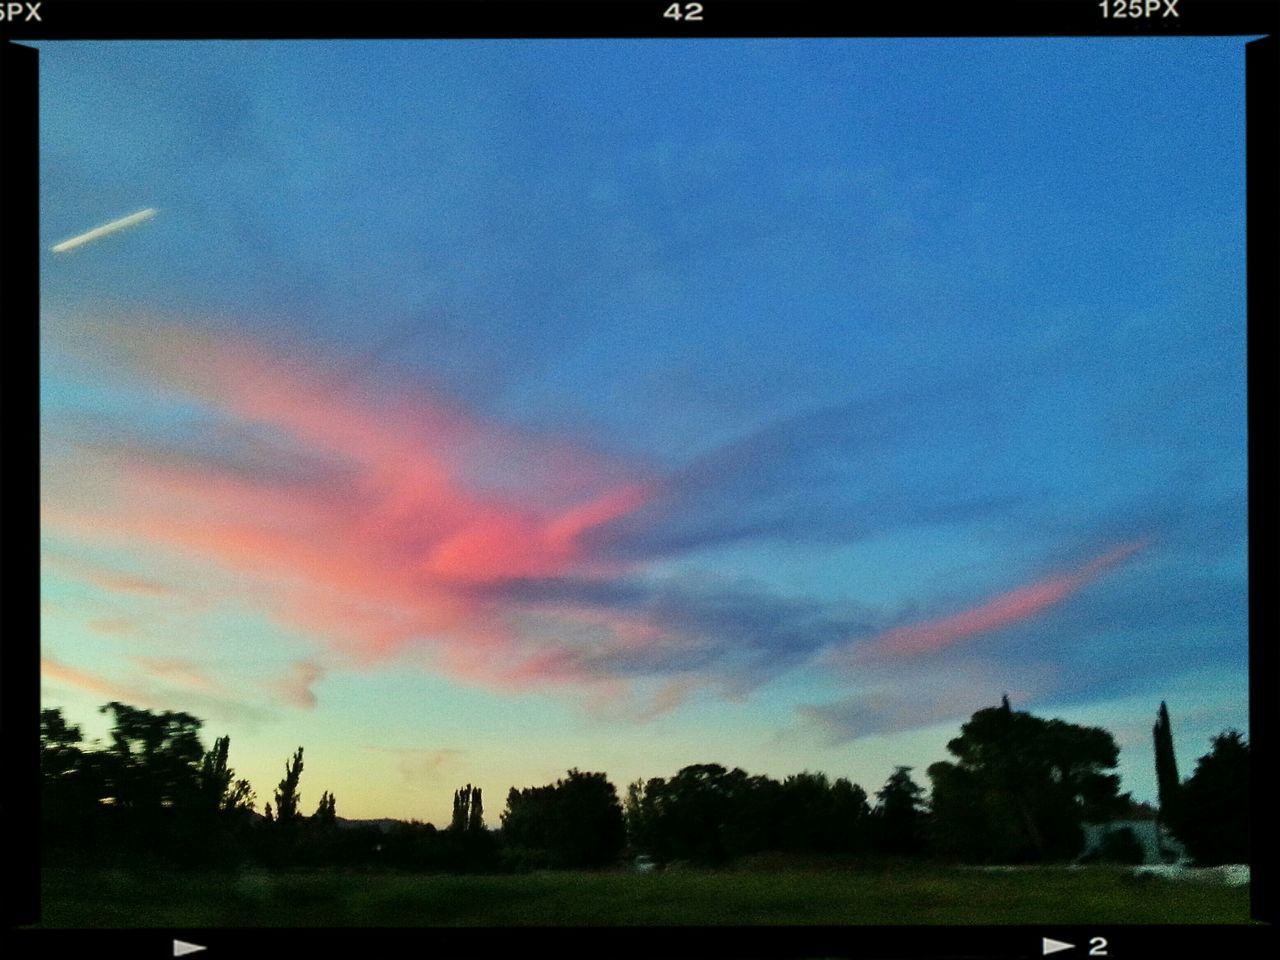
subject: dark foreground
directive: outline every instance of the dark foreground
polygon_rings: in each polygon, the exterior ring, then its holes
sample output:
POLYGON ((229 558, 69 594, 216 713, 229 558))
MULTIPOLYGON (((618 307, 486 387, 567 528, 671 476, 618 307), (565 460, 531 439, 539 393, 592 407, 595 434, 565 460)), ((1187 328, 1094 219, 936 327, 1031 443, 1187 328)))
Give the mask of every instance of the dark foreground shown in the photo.
POLYGON ((45 927, 233 927, 602 925, 905 924, 1248 923, 1249 887, 1135 875, 1121 868, 1029 869, 1004 872, 910 866, 867 870, 850 869, 689 871, 643 874, 621 872, 470 876, 325 871, 216 873, 136 872, 59 868, 47 869, 42 880, 45 927))

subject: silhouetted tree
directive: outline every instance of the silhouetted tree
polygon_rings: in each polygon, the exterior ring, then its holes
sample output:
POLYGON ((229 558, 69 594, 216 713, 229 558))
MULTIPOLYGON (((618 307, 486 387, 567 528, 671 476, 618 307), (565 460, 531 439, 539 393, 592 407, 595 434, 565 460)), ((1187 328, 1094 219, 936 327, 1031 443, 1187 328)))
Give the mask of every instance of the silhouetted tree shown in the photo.
POLYGON ((742 769, 735 768, 724 775, 721 785, 727 800, 721 831, 721 842, 725 856, 734 857, 757 852, 784 848, 788 817, 787 813, 789 801, 803 800, 806 791, 794 788, 789 794, 782 784, 765 775, 748 776, 742 769))
POLYGON ((913 856, 922 852, 925 840, 926 811, 923 800, 924 791, 910 776, 911 766, 897 766, 884 785, 876 794, 878 802, 872 813, 874 845, 879 852, 899 856, 913 856))
POLYGON ((450 826, 450 830, 456 833, 464 833, 470 831, 473 820, 472 809, 479 799, 479 790, 469 784, 454 793, 453 813, 450 826))
POLYGON ((780 819, 780 841, 784 849, 797 852, 814 852, 825 848, 828 830, 830 823, 828 806, 830 785, 825 774, 804 772, 786 778, 782 783, 780 819))
POLYGON ((1194 773, 1181 787, 1178 814, 1171 831, 1186 847, 1191 858, 1199 865, 1249 862, 1249 780, 1250 748, 1240 731, 1229 730, 1213 738, 1211 751, 1199 759, 1194 773))
POLYGON ((275 804, 275 824, 281 828, 290 828, 299 818, 298 810, 301 798, 298 792, 298 787, 303 766, 303 749, 300 745, 291 761, 287 761, 285 775, 279 784, 274 794, 275 804))
POLYGON ((154 818, 161 809, 182 808, 193 801, 199 790, 197 766, 205 752, 199 738, 200 720, 186 713, 170 711, 157 713, 114 701, 99 709, 103 713, 111 713, 114 717, 110 749, 106 755, 108 784, 114 806, 150 821, 149 829, 154 830, 154 818))
POLYGON ((871 841, 870 835, 871 811, 866 793, 861 786, 840 777, 833 783, 829 794, 827 819, 828 829, 825 841, 825 849, 841 853, 861 853, 867 850, 871 841))
POLYGON ((734 832, 733 827, 736 802, 749 786, 749 777, 740 769, 729 771, 719 764, 700 764, 684 767, 668 780, 653 778, 646 782, 640 797, 641 810, 637 822, 647 834, 640 840, 642 847, 662 860, 687 859, 705 862, 718 862, 730 855, 734 832))
POLYGON ((471 796, 467 824, 467 831, 476 834, 484 832, 482 793, 480 787, 475 787, 471 796))
POLYGON ((230 814, 249 812, 253 809, 254 794, 248 780, 235 778, 235 771, 228 766, 229 736, 224 736, 216 739, 212 748, 205 752, 201 762, 199 778, 199 791, 204 809, 230 814))
POLYGON ((1180 784, 1172 737, 1171 726, 1166 704, 1162 701, 1159 709, 1156 723, 1153 728, 1155 765, 1158 789, 1158 798, 1161 822, 1168 826, 1177 820, 1177 807, 1180 784))
POLYGON ((98 801, 107 795, 104 772, 99 753, 83 749, 81 728, 66 722, 60 709, 42 709, 40 717, 41 819, 43 825, 42 852, 48 856, 83 855, 94 850, 105 832, 104 813, 98 801))
POLYGON ((1006 697, 1001 706, 978 711, 962 727, 961 735, 947 745, 957 761, 931 764, 933 836, 941 852, 966 859, 1001 863, 1073 858, 1083 846, 1082 822, 1109 820, 1126 806, 1118 791, 1120 777, 1104 772, 1117 766, 1118 749, 1111 734, 1100 728, 1083 727, 1056 720, 1046 721, 1024 712, 1013 712, 1006 697))
POLYGON ((334 825, 336 821, 336 799, 330 792, 324 791, 312 819, 317 825, 334 825))
POLYGON ((598 867, 613 862, 622 850, 625 840, 624 815, 615 788, 604 773, 586 773, 573 769, 553 785, 509 791, 506 808, 501 815, 503 839, 515 863, 523 866, 598 867))
POLYGON ((80 747, 82 740, 81 728, 67 723, 60 708, 41 709, 40 720, 40 744, 41 756, 40 763, 42 774, 46 779, 56 781, 76 769, 83 759, 84 752, 80 747))

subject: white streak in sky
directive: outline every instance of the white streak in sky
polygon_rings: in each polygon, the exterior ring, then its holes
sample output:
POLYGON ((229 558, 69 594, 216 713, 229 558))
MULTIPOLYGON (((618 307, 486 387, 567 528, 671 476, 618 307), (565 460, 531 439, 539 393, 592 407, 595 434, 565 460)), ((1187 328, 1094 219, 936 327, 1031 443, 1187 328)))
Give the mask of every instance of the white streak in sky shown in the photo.
POLYGON ((157 213, 156 208, 147 208, 120 219, 95 228, 84 233, 54 245, 51 249, 54 252, 64 252, 149 219, 157 213))

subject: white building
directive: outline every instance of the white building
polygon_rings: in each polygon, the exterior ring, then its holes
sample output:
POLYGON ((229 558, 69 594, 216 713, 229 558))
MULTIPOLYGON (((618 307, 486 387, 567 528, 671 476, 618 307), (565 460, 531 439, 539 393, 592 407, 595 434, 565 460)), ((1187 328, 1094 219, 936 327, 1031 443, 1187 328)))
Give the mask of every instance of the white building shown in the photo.
POLYGON ((1107 835, 1125 829, 1129 829, 1142 848, 1144 855, 1143 864, 1147 865, 1184 862, 1188 859, 1185 847, 1174 838, 1153 819, 1138 820, 1118 820, 1105 823, 1084 823, 1085 847, 1078 859, 1085 859, 1098 851, 1107 835))

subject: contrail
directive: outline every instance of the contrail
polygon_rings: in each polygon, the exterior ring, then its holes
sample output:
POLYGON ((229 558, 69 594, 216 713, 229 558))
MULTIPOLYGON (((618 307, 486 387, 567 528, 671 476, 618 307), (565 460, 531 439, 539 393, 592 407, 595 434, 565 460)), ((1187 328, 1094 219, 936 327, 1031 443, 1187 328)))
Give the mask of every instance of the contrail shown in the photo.
POLYGON ((54 252, 63 252, 72 249, 151 218, 158 212, 155 208, 146 208, 123 218, 95 228, 84 233, 54 245, 51 249, 54 252))

